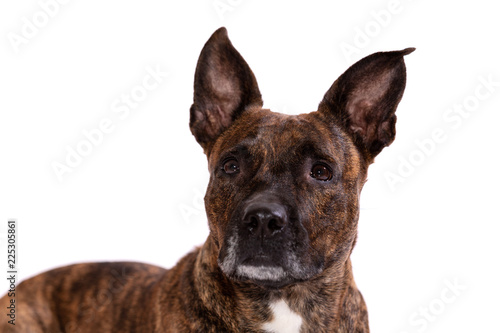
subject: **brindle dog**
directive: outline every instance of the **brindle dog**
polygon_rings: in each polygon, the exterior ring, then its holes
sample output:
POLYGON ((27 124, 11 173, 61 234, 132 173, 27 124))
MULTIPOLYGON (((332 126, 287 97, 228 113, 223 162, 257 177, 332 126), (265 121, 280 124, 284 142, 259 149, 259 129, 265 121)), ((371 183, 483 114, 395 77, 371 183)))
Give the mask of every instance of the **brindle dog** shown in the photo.
MULTIPOLYGON (((79 332, 273 332, 278 333, 369 332, 367 311, 364 301, 353 280, 350 255, 356 241, 360 193, 367 176, 367 169, 379 152, 394 141, 396 120, 395 111, 405 88, 406 75, 403 57, 415 49, 372 54, 356 63, 337 79, 326 93, 316 112, 298 115, 284 115, 264 109, 257 82, 250 68, 228 39, 226 28, 221 28, 214 33, 201 52, 195 74, 194 101, 190 111, 190 129, 208 157, 210 180, 205 198, 210 233, 204 245, 186 256, 170 270, 138 263, 102 263, 80 264, 52 270, 21 283, 16 290, 17 317, 13 326, 4 315, 0 332, 34 333, 79 332)), ((6 296, 0 301, 0 306, 6 314, 11 299, 6 296)))

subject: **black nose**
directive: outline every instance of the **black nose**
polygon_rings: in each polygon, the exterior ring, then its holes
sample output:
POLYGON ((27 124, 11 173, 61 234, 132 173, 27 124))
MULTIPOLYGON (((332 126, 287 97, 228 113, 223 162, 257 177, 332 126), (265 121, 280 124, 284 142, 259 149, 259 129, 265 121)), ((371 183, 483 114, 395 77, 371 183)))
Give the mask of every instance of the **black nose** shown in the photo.
POLYGON ((251 233, 255 235, 261 235, 264 237, 270 237, 283 230, 288 224, 286 211, 284 206, 273 202, 265 202, 260 201, 256 202, 252 202, 246 206, 244 215, 243 222, 251 233))

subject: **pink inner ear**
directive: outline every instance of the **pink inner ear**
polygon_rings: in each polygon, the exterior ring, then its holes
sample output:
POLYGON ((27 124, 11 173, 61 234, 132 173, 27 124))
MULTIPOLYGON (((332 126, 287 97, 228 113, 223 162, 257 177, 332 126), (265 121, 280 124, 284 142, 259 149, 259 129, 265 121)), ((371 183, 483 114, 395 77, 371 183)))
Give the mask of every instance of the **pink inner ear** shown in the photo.
POLYGON ((366 99, 359 99, 350 101, 347 106, 347 110, 349 114, 350 122, 350 127, 353 132, 361 135, 362 136, 366 136, 368 130, 369 124, 370 112, 373 107, 373 103, 372 103, 366 99))
POLYGON ((384 110, 383 100, 389 89, 395 74, 395 70, 387 70, 369 77, 364 77, 351 92, 349 100, 346 106, 350 121, 350 127, 353 132, 363 137, 363 141, 368 142, 376 140, 380 129, 379 126, 383 127, 384 116, 387 110, 384 110))
POLYGON ((203 129, 204 135, 210 137, 218 136, 223 130, 223 129, 228 127, 232 123, 231 115, 226 113, 217 105, 213 105, 211 110, 207 110, 204 112, 196 110, 195 112, 196 124, 195 126, 203 129))
POLYGON ((212 93, 211 103, 218 106, 218 115, 224 123, 225 126, 229 125, 231 120, 230 113, 240 105, 242 92, 239 83, 236 79, 236 75, 233 71, 229 70, 220 64, 219 61, 215 61, 206 73, 208 80, 210 89, 212 93), (224 118, 226 118, 230 117, 226 123, 224 118))
POLYGON ((378 130, 377 128, 381 121, 380 117, 380 113, 376 113, 376 104, 366 99, 358 99, 360 100, 350 102, 348 106, 348 111, 350 115, 350 127, 353 133, 357 135, 362 138, 365 143, 371 142, 377 138, 377 134, 378 130))

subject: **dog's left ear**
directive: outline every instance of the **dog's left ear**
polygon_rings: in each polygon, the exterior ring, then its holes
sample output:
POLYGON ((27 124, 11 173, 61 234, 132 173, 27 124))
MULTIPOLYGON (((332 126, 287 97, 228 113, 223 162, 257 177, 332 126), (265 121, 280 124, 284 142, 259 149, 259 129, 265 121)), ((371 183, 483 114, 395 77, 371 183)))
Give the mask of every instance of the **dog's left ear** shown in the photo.
POLYGON ((214 143, 221 133, 231 125, 246 109, 257 106, 262 107, 263 103, 256 79, 250 68, 243 58, 230 42, 226 29, 222 27, 215 31, 205 45, 201 52, 196 69, 194 87, 194 102, 190 110, 190 130, 208 155, 214 143))
POLYGON ((385 147, 391 144, 395 137, 396 109, 402 97, 406 82, 406 71, 403 57, 413 52, 415 48, 409 48, 399 51, 376 53, 364 58, 353 65, 335 81, 324 97, 318 108, 319 112, 332 116, 351 136, 356 144, 363 154, 368 163, 373 162, 374 157, 385 147))

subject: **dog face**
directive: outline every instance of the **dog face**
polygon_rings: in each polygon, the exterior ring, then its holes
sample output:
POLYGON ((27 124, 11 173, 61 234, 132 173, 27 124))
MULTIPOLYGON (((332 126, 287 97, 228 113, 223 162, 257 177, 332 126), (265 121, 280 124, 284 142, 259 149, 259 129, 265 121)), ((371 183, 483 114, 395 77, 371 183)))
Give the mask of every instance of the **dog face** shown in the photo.
POLYGON ((316 112, 298 115, 284 115, 262 108, 262 101, 255 77, 246 63, 230 42, 225 29, 221 28, 214 33, 201 52, 195 75, 194 103, 191 108, 190 128, 208 157, 210 180, 205 200, 211 238, 218 249, 218 264, 223 273, 230 278, 272 288, 280 288, 290 284, 311 279, 339 263, 343 263, 348 259, 355 241, 359 211, 359 194, 366 178, 367 168, 377 154, 394 140, 396 117, 394 113, 403 93, 406 79, 403 57, 414 49, 374 54, 361 60, 346 71, 329 89, 316 112))
POLYGON ((354 239, 358 208, 357 194, 363 181, 359 154, 349 139, 335 126, 328 128, 319 113, 291 116, 256 109, 247 112, 224 133, 214 146, 208 162, 212 178, 205 198, 209 221, 214 221, 212 232, 221 246, 219 265, 224 273, 232 277, 249 279, 261 284, 276 286, 309 279, 320 272, 328 261, 346 254, 354 239))

